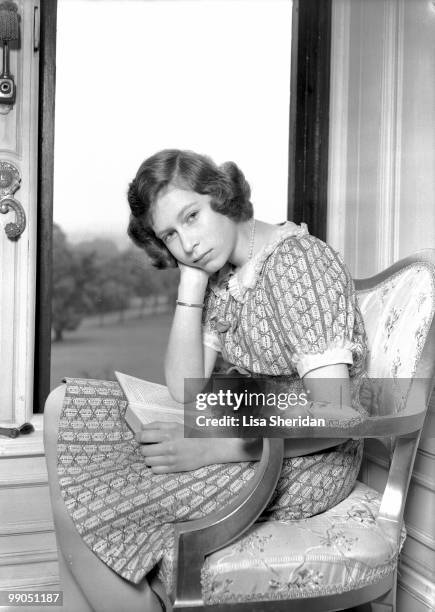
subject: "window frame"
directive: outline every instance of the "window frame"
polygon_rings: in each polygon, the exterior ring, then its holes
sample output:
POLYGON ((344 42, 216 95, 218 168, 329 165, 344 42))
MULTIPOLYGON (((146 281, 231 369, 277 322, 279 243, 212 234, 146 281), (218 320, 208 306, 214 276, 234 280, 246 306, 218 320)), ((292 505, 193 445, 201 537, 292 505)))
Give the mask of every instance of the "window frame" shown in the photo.
MULTIPOLYGON (((332 0, 293 0, 290 99, 288 205, 287 218, 299 223, 306 222, 311 233, 324 241, 326 237, 328 161, 331 28, 332 0)), ((53 182, 54 172, 54 134, 57 0, 42 0, 41 5, 40 88, 39 97, 38 198, 36 319, 35 324, 34 412, 41 413, 50 390, 52 271, 53 182)))
POLYGON ((42 413, 46 399, 50 390, 51 338, 52 263, 53 186, 54 182, 54 134, 56 49, 57 0, 41 0, 40 31, 39 101, 38 124, 38 182, 37 241, 36 302, 35 321, 34 389, 33 413, 42 413))

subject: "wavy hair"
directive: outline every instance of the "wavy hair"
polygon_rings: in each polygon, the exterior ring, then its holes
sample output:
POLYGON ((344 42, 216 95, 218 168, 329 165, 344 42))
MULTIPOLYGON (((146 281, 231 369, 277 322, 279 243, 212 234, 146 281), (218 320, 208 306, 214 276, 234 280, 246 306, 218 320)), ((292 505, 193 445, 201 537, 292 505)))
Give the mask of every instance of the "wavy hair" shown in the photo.
POLYGON ((197 193, 211 196, 210 204, 214 211, 229 217, 235 221, 245 221, 253 216, 253 207, 250 199, 251 189, 242 172, 234 162, 226 162, 220 166, 216 165, 210 157, 190 151, 174 149, 165 149, 146 159, 139 168, 135 177, 129 185, 127 196, 131 211, 128 229, 128 235, 136 245, 145 250, 154 266, 158 268, 177 267, 177 262, 164 243, 155 234, 152 227, 152 208, 161 190, 171 185, 179 188, 188 189, 197 193))

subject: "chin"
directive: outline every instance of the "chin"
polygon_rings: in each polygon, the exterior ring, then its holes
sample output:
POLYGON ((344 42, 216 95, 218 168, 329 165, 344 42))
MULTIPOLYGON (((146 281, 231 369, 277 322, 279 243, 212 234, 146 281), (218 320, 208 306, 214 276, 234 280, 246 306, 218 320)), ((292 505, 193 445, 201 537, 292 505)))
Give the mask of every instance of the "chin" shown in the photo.
POLYGON ((203 268, 208 274, 212 275, 219 271, 220 270, 226 265, 227 261, 228 260, 221 261, 217 259, 216 259, 209 261, 203 268))
POLYGON ((205 271, 208 275, 212 275, 220 269, 215 263, 216 262, 209 262, 209 263, 201 267, 201 269, 205 271))
POLYGON ((230 263, 230 253, 220 253, 219 255, 209 262, 208 261, 208 266, 212 266, 213 267, 215 271, 217 271, 221 269, 230 263))

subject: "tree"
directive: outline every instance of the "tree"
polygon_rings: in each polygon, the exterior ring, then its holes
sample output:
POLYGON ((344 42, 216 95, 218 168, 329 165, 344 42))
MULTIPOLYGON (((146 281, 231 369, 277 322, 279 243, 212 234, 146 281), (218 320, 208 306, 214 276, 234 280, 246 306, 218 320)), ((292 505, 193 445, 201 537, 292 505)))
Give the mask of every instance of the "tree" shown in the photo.
POLYGON ((170 301, 172 299, 175 301, 178 289, 178 285, 179 269, 175 269, 159 270, 153 267, 143 252, 136 248, 131 248, 123 253, 124 257, 130 262, 131 273, 134 280, 134 294, 142 299, 142 309, 146 299, 152 296, 156 297, 163 295, 167 295, 170 301))
POLYGON ((155 281, 153 274, 154 270, 148 260, 144 257, 143 252, 136 248, 131 248, 123 253, 124 256, 129 263, 132 275, 134 295, 141 298, 141 303, 142 315, 146 304, 150 297, 155 296, 158 292, 158 285, 155 281))
POLYGON ((128 270, 123 265, 119 260, 119 255, 115 258, 100 262, 96 281, 94 305, 94 311, 100 315, 100 324, 102 324, 105 313, 119 311, 120 313, 120 320, 122 320, 124 311, 130 304, 131 298, 133 294, 133 283, 128 270))
POLYGON ((84 315, 92 312, 94 305, 96 269, 95 262, 95 254, 88 254, 76 253, 68 242, 65 234, 57 224, 53 224, 53 272, 52 325, 55 335, 55 341, 62 341, 64 331, 73 331, 78 327, 84 315))
POLYGON ((118 247, 113 240, 106 238, 94 238, 91 240, 84 240, 74 245, 74 251, 86 254, 95 253, 98 261, 104 261, 116 257, 119 253, 118 247))

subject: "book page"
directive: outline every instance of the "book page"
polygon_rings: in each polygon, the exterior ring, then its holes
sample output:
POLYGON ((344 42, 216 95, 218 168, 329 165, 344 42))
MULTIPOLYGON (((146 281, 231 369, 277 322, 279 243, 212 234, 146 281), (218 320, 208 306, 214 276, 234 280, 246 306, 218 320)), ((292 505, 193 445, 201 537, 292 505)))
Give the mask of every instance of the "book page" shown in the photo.
POLYGON ((166 386, 141 379, 119 372, 115 371, 116 377, 130 404, 140 405, 151 410, 156 410, 161 413, 164 411, 170 413, 183 411, 184 404, 175 401, 171 396, 166 386))

